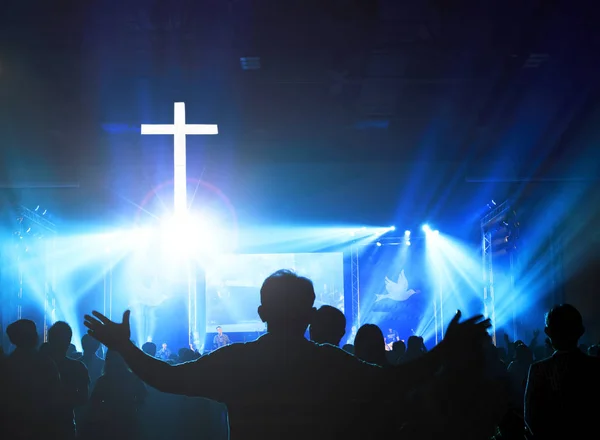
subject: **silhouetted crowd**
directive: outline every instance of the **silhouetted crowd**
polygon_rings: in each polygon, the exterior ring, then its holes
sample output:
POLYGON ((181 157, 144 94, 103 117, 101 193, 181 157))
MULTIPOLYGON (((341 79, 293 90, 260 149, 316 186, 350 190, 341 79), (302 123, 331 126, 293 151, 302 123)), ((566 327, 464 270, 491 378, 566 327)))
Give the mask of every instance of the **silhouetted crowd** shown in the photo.
POLYGON ((536 331, 530 342, 505 340, 494 347, 488 333, 490 322, 480 316, 464 320, 459 311, 448 326, 443 341, 428 351, 421 336, 393 342, 392 350, 387 350, 383 333, 375 324, 365 324, 358 330, 353 344, 339 347, 347 325, 342 312, 330 306, 313 309, 315 297, 312 281, 282 269, 266 279, 261 289, 258 315, 267 325, 267 333, 253 342, 226 345, 205 356, 186 347, 167 357, 157 355, 157 346, 149 341, 139 349, 131 340, 128 310, 119 324, 96 312, 83 318, 88 331, 81 340, 83 353, 77 353, 72 342, 72 329, 66 322, 57 322, 48 330, 47 341, 40 345, 35 322, 23 318, 9 325, 5 331, 14 348, 7 356, 0 352, 0 439, 228 439, 367 439, 384 438, 417 439, 519 439, 598 438, 592 421, 599 412, 600 370, 599 346, 583 347, 578 343, 585 330, 580 313, 573 306, 564 304, 551 308, 546 317, 544 341, 536 331), (310 340, 303 337, 308 327, 310 340))

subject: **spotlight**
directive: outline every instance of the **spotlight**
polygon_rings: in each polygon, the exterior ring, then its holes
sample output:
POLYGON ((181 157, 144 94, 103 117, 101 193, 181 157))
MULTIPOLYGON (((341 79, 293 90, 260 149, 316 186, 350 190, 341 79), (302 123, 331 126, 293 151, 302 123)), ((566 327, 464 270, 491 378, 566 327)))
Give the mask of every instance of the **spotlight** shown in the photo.
POLYGON ((411 242, 409 241, 407 241, 405 242, 406 246, 410 246, 411 244, 411 242))
POLYGON ((381 242, 376 242, 376 245, 379 247, 382 245, 381 242))
POLYGON ((426 224, 422 226, 422 230, 427 233, 431 232, 431 229, 429 225, 426 224))
POLYGON ((411 231, 409 230, 405 230, 404 235, 406 236, 404 237, 409 237, 411 235, 411 231))
POLYGON ((394 226, 390 226, 389 230, 391 231, 395 231, 396 229, 396 227, 394 226))

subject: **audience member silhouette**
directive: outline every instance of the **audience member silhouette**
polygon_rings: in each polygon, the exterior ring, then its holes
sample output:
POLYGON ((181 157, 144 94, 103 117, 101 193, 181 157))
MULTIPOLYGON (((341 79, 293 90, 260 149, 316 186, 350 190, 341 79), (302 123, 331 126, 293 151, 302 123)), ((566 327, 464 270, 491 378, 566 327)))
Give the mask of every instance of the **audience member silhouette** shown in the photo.
POLYGON ((3 438, 36 440, 44 438, 52 438, 56 435, 54 409, 58 401, 60 390, 60 377, 57 367, 49 358, 42 355, 36 350, 38 343, 38 335, 35 323, 29 320, 21 319, 9 325, 6 330, 7 335, 10 341, 15 347, 14 351, 8 356, 4 363, 0 396, 1 415, 4 419, 2 426, 2 432, 3 438))
POLYGON ((382 425, 380 419, 375 425, 370 413, 378 414, 378 400, 385 385, 386 395, 393 399, 402 394, 403 389, 431 380, 444 362, 465 354, 465 346, 472 352, 488 338, 489 321, 477 317, 459 324, 460 314, 456 315, 448 328, 446 339, 420 360, 395 368, 385 369, 365 363, 332 345, 318 345, 306 340, 303 336, 315 313, 313 306, 315 295, 312 282, 289 271, 281 270, 268 277, 261 287, 258 315, 267 325, 267 333, 254 342, 229 345, 195 361, 173 366, 148 356, 130 342, 129 310, 124 313, 122 324, 114 323, 98 312, 84 316, 90 334, 108 347, 120 352, 132 371, 148 384, 164 392, 194 396, 203 396, 225 403, 229 411, 232 438, 269 439, 294 438, 331 439, 341 435, 360 434, 360 428, 367 428, 369 432, 382 425), (364 403, 362 417, 355 417, 355 402, 364 403), (216 371, 223 380, 215 380, 216 371))
POLYGON ((364 361, 384 367, 390 366, 387 360, 385 345, 385 339, 381 330, 379 327, 373 324, 366 324, 361 326, 357 332, 354 343, 355 351, 355 356, 364 361))
POLYGON ((424 342, 423 338, 418 336, 410 336, 407 342, 406 353, 405 351, 404 360, 405 362, 412 361, 412 360, 420 358, 423 354, 427 352, 424 342))
POLYGON ((72 331, 70 326, 66 322, 58 321, 48 330, 48 348, 50 357, 55 363, 59 370, 61 381, 61 396, 59 404, 57 406, 57 427, 60 437, 64 439, 76 438, 76 428, 74 412, 75 408, 86 404, 88 400, 90 379, 86 366, 80 361, 71 359, 66 356, 72 337, 72 331))
POLYGON ((151 342, 147 342, 143 344, 142 349, 143 352, 153 357, 156 357, 157 347, 155 343, 151 342))
POLYGON ((78 352, 76 347, 74 344, 70 343, 65 356, 71 359, 75 359, 79 360, 82 354, 78 352))
POLYGON ((576 308, 568 304, 554 306, 547 314, 545 331, 556 351, 550 358, 532 364, 529 372, 525 397, 525 419, 536 440, 560 438, 591 438, 589 423, 600 413, 600 382, 597 377, 600 372, 600 359, 588 356, 579 350, 578 342, 585 331, 581 314, 576 308))
POLYGON ((310 325, 309 330, 310 339, 315 342, 321 344, 327 343, 335 346, 339 346, 340 342, 344 335, 346 330, 346 319, 343 313, 336 308, 328 305, 322 305, 316 312, 310 325))
POLYGON ((404 341, 398 340, 393 343, 391 351, 386 352, 388 361, 389 364, 394 365, 398 365, 404 361, 404 357, 406 352, 406 345, 404 341))
POLYGON ((342 348, 343 350, 344 351, 350 354, 354 355, 355 349, 353 344, 351 344, 347 343, 349 344, 344 344, 342 348))
POLYGON ((139 437, 139 430, 138 409, 144 403, 147 393, 146 387, 140 379, 131 372, 120 354, 113 350, 108 350, 105 361, 104 373, 98 380, 91 395, 90 401, 91 407, 84 431, 84 437, 89 440, 97 439, 128 440, 134 440, 139 437))
POLYGON ((520 391, 521 389, 523 396, 526 386, 528 373, 531 365, 534 359, 532 351, 527 345, 520 343, 515 346, 515 357, 508 367, 508 371, 517 386, 520 391))
POLYGON ((81 340, 83 351, 83 356, 79 359, 87 368, 90 380, 90 388, 92 388, 97 380, 101 375, 104 367, 104 360, 97 355, 101 345, 98 341, 89 335, 85 334, 81 340))

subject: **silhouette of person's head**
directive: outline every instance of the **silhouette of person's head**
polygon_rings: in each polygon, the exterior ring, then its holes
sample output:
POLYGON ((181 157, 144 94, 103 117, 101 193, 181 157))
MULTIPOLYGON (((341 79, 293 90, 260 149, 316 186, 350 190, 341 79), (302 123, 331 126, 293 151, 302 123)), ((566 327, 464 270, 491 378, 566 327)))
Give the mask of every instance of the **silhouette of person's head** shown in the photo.
POLYGON ((117 352, 113 350, 108 350, 106 354, 104 368, 104 374, 107 375, 117 374, 130 371, 125 361, 121 355, 117 352))
POLYGON ((365 324, 359 328, 354 341, 355 351, 355 355, 362 360, 379 365, 386 365, 385 342, 382 331, 377 325, 371 324, 365 324))
POLYGON ((336 308, 328 305, 322 305, 314 314, 314 316, 309 328, 310 338, 313 341, 319 343, 326 343, 339 346, 341 340, 345 333, 346 325, 346 319, 343 313, 336 308))
POLYGON ((6 333, 11 343, 20 349, 35 349, 38 342, 38 337, 36 325, 33 321, 26 319, 20 319, 10 324, 6 329, 6 333))
POLYGON ((216 327, 216 329, 219 335, 222 335, 223 331, 221 326, 217 326, 219 327, 216 327))
POLYGON ((545 332, 550 339, 553 347, 557 350, 567 350, 576 349, 579 340, 585 331, 581 314, 574 306, 567 304, 562 304, 554 307, 546 314, 546 323, 545 332))
POLYGON ((48 331, 48 342, 50 350, 54 353, 61 356, 65 356, 69 348, 71 342, 72 336, 72 330, 68 323, 62 321, 58 321, 52 325, 48 331))
POLYGON ((407 345, 406 352, 409 353, 414 354, 423 352, 423 338, 418 336, 410 336, 408 340, 407 345))
POLYGON ((520 363, 527 365, 533 363, 534 357, 532 350, 528 346, 524 344, 519 344, 515 346, 515 360, 520 363))
POLYGON ((85 334, 82 338, 81 340, 83 353, 88 356, 96 353, 100 347, 100 342, 95 339, 90 335, 89 334, 85 334))
POLYGON ((313 318, 315 311, 313 306, 315 295, 313 284, 309 279, 300 276, 289 270, 279 270, 266 278, 260 290, 261 304, 258 308, 258 314, 262 321, 267 323, 267 328, 269 333, 285 336, 302 337, 313 318))
POLYGON ((404 341, 400 340, 399 341, 395 341, 392 346, 392 352, 397 356, 401 356, 405 354, 406 350, 406 345, 404 341))
POLYGON ((156 355, 157 347, 153 342, 147 342, 143 344, 142 349, 143 352, 153 357, 156 355))

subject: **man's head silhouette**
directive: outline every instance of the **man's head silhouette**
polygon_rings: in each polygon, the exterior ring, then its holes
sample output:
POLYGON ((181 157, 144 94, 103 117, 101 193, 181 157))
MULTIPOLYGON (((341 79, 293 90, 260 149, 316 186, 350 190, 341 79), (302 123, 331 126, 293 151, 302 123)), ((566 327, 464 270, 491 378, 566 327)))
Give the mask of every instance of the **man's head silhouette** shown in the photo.
POLYGON ((100 347, 101 344, 89 334, 85 334, 81 339, 82 347, 84 355, 92 355, 96 353, 100 347))
POLYGON ((545 332, 550 339, 553 347, 557 350, 570 350, 576 348, 579 340, 585 331, 581 314, 574 306, 567 304, 562 304, 554 307, 546 314, 546 323, 545 332))
POLYGON ((72 330, 68 323, 62 321, 58 321, 52 325, 48 331, 48 343, 50 348, 52 352, 62 356, 65 356, 71 342, 72 336, 72 330))
POLYGON ((346 319, 343 313, 336 308, 328 305, 322 305, 315 313, 309 329, 311 340, 318 343, 326 343, 339 346, 341 340, 345 333, 346 327, 346 319))
POLYGON ((142 345, 142 351, 143 351, 147 354, 153 357, 156 355, 157 347, 155 346, 157 345, 152 342, 147 342, 142 345))
POLYGON ((26 319, 21 319, 14 322, 7 327, 6 332, 10 342, 20 349, 34 349, 38 342, 38 337, 36 325, 33 321, 26 319))
POLYGON ((313 284, 309 279, 300 276, 289 270, 279 270, 266 278, 260 290, 261 304, 258 308, 258 313, 262 321, 267 323, 268 332, 273 334, 302 337, 311 321, 316 310, 313 306, 315 295, 313 284))

